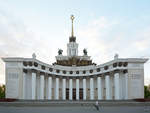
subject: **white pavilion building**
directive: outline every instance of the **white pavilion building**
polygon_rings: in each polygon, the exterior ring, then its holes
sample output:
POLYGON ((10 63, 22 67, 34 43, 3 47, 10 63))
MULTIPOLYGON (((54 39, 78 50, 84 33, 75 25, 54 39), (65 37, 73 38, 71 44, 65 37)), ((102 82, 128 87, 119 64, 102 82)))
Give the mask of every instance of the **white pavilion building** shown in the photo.
POLYGON ((114 59, 103 64, 98 65, 92 62, 91 57, 87 55, 87 51, 85 48, 83 51, 83 56, 78 56, 78 43, 76 43, 76 38, 73 32, 73 24, 74 16, 71 16, 72 24, 72 31, 71 36, 67 45, 67 56, 63 56, 61 48, 58 52, 58 54, 56 57, 56 62, 52 64, 47 64, 37 59, 35 54, 33 54, 32 58, 23 58, 15 57, 2 58, 5 63, 6 63, 5 67, 6 73, 6 98, 25 99, 31 99, 36 100, 40 99, 57 100, 120 100, 129 99, 144 98, 144 63, 149 59, 141 58, 119 58, 118 55, 115 55, 114 59))

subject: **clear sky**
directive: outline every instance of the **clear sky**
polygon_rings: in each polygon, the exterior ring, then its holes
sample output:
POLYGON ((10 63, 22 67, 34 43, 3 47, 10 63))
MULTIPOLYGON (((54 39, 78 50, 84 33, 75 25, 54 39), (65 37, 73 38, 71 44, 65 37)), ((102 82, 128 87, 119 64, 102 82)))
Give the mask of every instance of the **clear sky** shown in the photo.
MULTIPOLYGON (((74 25, 75 27, 75 35, 79 44, 79 54, 82 55, 82 50, 86 47, 88 51, 88 55, 92 56, 93 61, 99 64, 112 60, 115 54, 118 53, 120 58, 134 57, 143 58, 150 58, 150 0, 0 0, 0 57, 32 57, 32 53, 36 53, 38 59, 50 64, 55 62, 55 56, 57 55, 58 47, 64 50, 63 54, 66 55, 66 49, 70 34, 71 34, 71 26, 70 15, 74 13, 75 19, 74 25)), ((145 65, 145 84, 150 84, 150 60, 145 65)), ((5 83, 4 68, 4 63, 0 58, 0 83, 5 83)))

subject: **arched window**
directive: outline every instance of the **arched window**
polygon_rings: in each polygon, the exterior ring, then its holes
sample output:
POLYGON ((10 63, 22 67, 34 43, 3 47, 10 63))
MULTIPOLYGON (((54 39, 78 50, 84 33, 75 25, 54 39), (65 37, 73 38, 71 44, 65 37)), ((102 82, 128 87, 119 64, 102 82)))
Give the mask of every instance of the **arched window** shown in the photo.
POLYGON ((100 68, 97 68, 97 72, 100 72, 100 68))
POLYGON ((83 74, 86 74, 86 71, 84 69, 83 74))
POLYGON ((76 71, 76 74, 79 74, 79 71, 76 71))
POLYGON ((73 74, 73 71, 70 71, 70 74, 73 74))
POLYGON ((64 69, 63 74, 66 74, 66 71, 64 69))
POLYGON ((54 70, 51 68, 49 68, 49 71, 52 72, 54 70))
POLYGON ((61 70, 56 70, 57 73, 61 72, 59 71, 61 70))
POLYGON ((93 70, 88 71, 91 73, 93 73, 93 70))

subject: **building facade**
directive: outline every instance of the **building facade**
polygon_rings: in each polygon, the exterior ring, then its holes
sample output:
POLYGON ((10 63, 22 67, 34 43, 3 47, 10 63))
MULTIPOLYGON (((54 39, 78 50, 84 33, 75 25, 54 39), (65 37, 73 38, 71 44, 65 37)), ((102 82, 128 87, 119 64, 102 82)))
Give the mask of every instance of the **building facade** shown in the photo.
POLYGON ((74 16, 71 16, 72 24, 72 32, 69 38, 69 42, 67 45, 67 54, 65 57, 62 53, 64 51, 60 49, 56 57, 56 61, 51 65, 38 60, 35 54, 32 55, 32 58, 20 58, 16 57, 2 58, 5 63, 6 87, 6 98, 27 99, 31 99, 36 100, 34 99, 63 100, 122 100, 140 98, 144 98, 144 63, 149 59, 141 58, 119 58, 117 54, 115 55, 113 60, 110 61, 103 64, 98 65, 92 62, 92 61, 88 55, 86 49, 83 50, 83 55, 81 56, 78 55, 78 45, 76 42, 76 38, 73 32, 73 24, 74 16))

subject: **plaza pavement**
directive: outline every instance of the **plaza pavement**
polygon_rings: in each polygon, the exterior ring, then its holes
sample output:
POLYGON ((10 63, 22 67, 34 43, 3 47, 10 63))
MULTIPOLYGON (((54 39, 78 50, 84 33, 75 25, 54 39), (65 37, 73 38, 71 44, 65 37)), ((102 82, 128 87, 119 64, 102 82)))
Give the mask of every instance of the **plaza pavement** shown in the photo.
POLYGON ((96 101, 30 101, 18 100, 20 101, 10 102, 0 102, 0 113, 99 113, 97 112, 102 113, 150 113, 150 102, 144 102, 126 101, 99 101, 99 103, 100 104, 96 105, 96 101))

